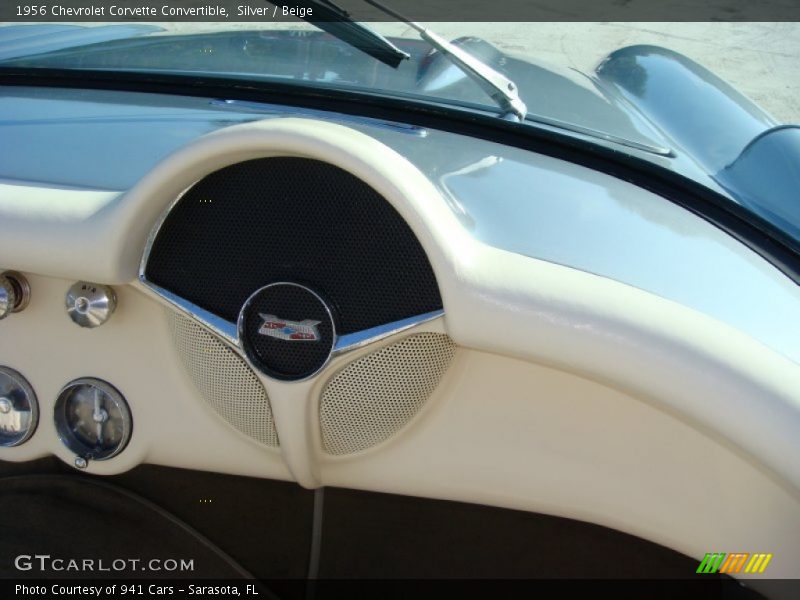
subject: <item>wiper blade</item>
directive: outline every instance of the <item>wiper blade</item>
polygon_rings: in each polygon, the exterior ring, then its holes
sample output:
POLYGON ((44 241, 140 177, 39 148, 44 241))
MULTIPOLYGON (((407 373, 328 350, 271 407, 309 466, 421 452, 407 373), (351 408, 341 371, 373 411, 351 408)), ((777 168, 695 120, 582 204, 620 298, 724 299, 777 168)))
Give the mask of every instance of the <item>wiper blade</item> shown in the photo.
POLYGON ((385 64, 396 69, 402 61, 409 58, 409 54, 399 49, 386 38, 362 24, 352 19, 347 12, 331 2, 324 0, 266 0, 272 4, 281 7, 303 8, 312 9, 305 16, 299 17, 385 64))
POLYGON ((375 0, 364 0, 387 14, 406 23, 418 32, 420 36, 455 64, 468 76, 474 81, 499 105, 504 112, 504 117, 510 117, 515 120, 523 121, 527 113, 527 107, 519 96, 517 87, 515 83, 468 52, 451 43, 430 30, 413 21, 375 0))

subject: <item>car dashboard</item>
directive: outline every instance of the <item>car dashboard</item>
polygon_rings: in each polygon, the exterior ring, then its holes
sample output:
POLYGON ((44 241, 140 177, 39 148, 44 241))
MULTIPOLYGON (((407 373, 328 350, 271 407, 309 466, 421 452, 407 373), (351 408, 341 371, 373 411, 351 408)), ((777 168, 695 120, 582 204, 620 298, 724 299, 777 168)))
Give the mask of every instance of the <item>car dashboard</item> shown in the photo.
POLYGON ((55 456, 75 471, 110 479, 146 465, 294 483, 307 490, 346 489, 466 503, 578 520, 630 534, 698 560, 715 548, 769 550, 772 577, 799 577, 800 535, 800 287, 762 256, 704 218, 630 181, 541 153, 433 127, 288 106, 134 92, 13 87, 0 94, 0 267, 28 282, 28 306, 0 321, 0 363, 26 380, 38 407, 34 431, 24 443, 0 449, 0 462, 23 465, 55 456), (98 385, 120 429, 99 440, 70 440, 85 423, 65 405, 98 385))

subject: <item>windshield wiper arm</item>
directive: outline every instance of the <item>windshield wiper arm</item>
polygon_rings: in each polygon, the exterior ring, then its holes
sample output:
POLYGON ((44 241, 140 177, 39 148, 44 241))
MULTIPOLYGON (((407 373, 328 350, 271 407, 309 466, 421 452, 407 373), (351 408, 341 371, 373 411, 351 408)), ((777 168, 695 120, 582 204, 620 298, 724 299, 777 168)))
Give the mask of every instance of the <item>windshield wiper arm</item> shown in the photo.
POLYGON ((523 121, 527 113, 527 107, 519 96, 517 87, 515 83, 468 52, 451 43, 432 31, 412 21, 390 8, 375 0, 364 0, 387 14, 406 23, 418 32, 420 36, 455 64, 468 76, 474 81, 499 105, 504 112, 504 116, 523 121))
POLYGON ((347 12, 331 2, 324 0, 266 0, 271 4, 283 7, 298 7, 311 9, 307 16, 299 17, 389 66, 396 68, 404 60, 410 58, 409 54, 401 50, 384 37, 351 18, 347 12))

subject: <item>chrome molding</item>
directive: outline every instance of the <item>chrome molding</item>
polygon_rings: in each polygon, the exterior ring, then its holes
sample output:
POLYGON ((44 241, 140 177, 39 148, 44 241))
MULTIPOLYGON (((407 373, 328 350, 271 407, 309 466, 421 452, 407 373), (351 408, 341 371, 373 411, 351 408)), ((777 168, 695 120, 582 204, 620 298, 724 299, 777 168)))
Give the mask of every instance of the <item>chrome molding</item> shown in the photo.
POLYGON ((334 356, 354 350, 395 335, 409 329, 438 318, 444 316, 444 310, 439 310, 389 323, 358 332, 343 335, 338 338, 333 351, 334 356))
POLYGON ((147 280, 145 273, 146 267, 156 238, 168 215, 183 197, 197 182, 197 180, 184 189, 162 212, 154 224, 147 238, 141 261, 139 266, 138 279, 140 283, 187 317, 191 318, 209 330, 224 341, 238 349, 239 343, 236 324, 226 320, 179 296, 147 280))
MULTIPOLYGON (((236 349, 250 363, 242 345, 240 331, 243 312, 249 301, 245 303, 236 323, 230 322, 171 292, 144 279, 140 279, 141 283, 172 307, 201 325, 236 349)), ((330 358, 335 357, 390 337, 417 326, 444 316, 444 310, 437 310, 354 333, 336 336, 330 358)), ((320 370, 327 366, 327 362, 320 370)))
POLYGON ((659 156, 670 157, 675 157, 675 152, 670 148, 639 142, 590 128, 575 124, 568 123, 561 120, 547 117, 533 113, 528 113, 525 120, 548 126, 553 127, 596 139, 603 140, 610 143, 628 147, 659 156))
POLYGON ((145 269, 151 253, 153 245, 158 234, 166 219, 172 210, 189 190, 200 181, 198 179, 188 186, 169 203, 158 217, 151 230, 147 238, 141 261, 140 260, 138 280, 148 286, 152 285, 145 279, 145 269))
POLYGON ((225 341, 230 345, 240 348, 237 324, 226 320, 206 310, 201 307, 182 298, 163 288, 144 280, 140 280, 145 286, 183 314, 197 322, 225 341))

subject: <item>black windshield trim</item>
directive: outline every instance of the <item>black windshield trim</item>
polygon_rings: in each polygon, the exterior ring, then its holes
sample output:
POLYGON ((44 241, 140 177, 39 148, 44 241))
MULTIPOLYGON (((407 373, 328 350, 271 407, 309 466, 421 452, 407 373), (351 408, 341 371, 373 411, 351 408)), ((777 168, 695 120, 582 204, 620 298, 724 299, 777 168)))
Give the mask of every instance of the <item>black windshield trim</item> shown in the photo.
POLYGON ((222 78, 143 73, 61 69, 0 68, 0 85, 110 90, 249 101, 316 109, 399 122, 440 130, 515 147, 560 159, 608 174, 652 192, 690 211, 724 231, 770 262, 794 282, 800 285, 800 244, 772 224, 750 212, 727 197, 669 169, 624 152, 552 130, 539 128, 529 122, 519 123, 504 120, 489 112, 443 105, 434 102, 402 100, 377 94, 302 86, 272 81, 241 81, 222 78))

